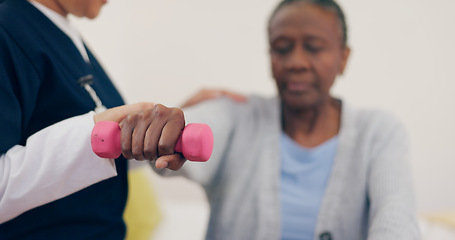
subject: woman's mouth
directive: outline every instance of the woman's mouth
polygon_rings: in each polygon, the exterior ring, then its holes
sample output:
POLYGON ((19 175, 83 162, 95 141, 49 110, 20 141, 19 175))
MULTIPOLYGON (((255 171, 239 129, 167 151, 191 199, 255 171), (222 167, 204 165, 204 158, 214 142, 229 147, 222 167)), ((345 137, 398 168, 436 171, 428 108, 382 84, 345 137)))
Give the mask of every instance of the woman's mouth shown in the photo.
POLYGON ((302 92, 310 90, 313 87, 311 83, 304 82, 298 81, 300 82, 293 82, 289 81, 291 82, 287 82, 286 86, 286 90, 292 92, 302 92))

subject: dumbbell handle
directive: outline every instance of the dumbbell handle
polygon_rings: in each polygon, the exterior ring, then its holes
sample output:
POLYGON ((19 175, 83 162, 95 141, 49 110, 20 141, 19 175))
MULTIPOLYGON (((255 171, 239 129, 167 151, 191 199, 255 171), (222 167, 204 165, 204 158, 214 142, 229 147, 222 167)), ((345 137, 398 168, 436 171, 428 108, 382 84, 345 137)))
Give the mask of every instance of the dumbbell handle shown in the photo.
MULTIPOLYGON (((193 161, 205 162, 210 158, 213 148, 213 134, 210 127, 208 125, 200 123, 193 123, 187 125, 183 130, 176 144, 175 151, 183 154, 186 159, 193 161)), ((101 121, 96 124, 92 131, 91 138, 92 149, 99 157, 116 159, 121 155, 121 130, 117 122, 109 121, 101 121)))

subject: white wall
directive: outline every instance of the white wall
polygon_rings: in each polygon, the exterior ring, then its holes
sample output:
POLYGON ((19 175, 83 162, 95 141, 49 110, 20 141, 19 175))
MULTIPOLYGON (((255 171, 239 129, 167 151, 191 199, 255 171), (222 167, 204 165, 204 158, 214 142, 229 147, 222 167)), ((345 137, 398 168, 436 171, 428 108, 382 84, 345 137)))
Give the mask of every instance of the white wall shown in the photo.
MULTIPOLYGON (((409 130, 412 144, 412 161, 419 212, 424 212, 455 210, 455 191, 452 185, 455 179, 455 150, 453 136, 455 132, 455 109, 452 105, 455 101, 454 89, 455 41, 455 0, 387 0, 377 1, 355 0, 339 0, 347 15, 352 55, 345 75, 337 80, 334 90, 335 94, 358 106, 382 108, 393 112, 400 117, 409 130)), ((201 87, 223 87, 243 93, 255 93, 271 95, 275 92, 269 69, 265 25, 268 15, 277 2, 276 0, 232 0, 228 1, 196 0, 179 1, 175 0, 157 1, 136 0, 130 1, 115 1, 111 0, 96 21, 78 20, 74 21, 129 103, 141 101, 155 101, 170 105, 178 105, 201 87)), ((174 222, 193 213, 184 203, 192 202, 203 213, 197 219, 188 223, 188 231, 202 237, 207 211, 200 189, 182 180, 157 180, 156 184, 165 209, 174 219, 167 217, 165 221, 174 222), (178 212, 170 210, 169 203, 179 204, 178 200, 170 200, 174 194, 179 194, 180 203, 178 212), (182 183, 190 186, 183 188, 182 183)), ((165 229, 157 239, 178 239, 176 231, 165 229)))

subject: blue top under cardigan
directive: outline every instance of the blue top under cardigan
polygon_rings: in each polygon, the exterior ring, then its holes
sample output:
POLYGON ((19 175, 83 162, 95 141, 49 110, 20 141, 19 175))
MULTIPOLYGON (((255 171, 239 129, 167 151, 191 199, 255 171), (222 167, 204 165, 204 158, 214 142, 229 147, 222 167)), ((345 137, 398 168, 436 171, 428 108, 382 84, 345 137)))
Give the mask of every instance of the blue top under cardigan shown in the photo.
POLYGON ((332 138, 313 148, 307 148, 300 145, 296 142, 283 131, 280 138, 281 156, 280 198, 281 206, 281 239, 284 240, 313 240, 314 234, 320 207, 326 188, 327 183, 332 167, 336 152, 338 141, 337 135, 332 138))

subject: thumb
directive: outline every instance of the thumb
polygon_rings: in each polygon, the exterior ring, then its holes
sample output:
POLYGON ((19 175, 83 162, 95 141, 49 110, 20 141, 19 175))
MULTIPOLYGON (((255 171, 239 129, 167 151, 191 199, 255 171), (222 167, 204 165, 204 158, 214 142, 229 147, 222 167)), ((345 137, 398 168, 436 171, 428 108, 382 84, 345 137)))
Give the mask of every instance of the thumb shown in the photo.
POLYGON ((131 114, 147 109, 154 108, 152 107, 156 104, 153 103, 147 102, 143 102, 139 103, 126 105, 124 105, 117 107, 111 108, 101 113, 95 114, 94 119, 95 123, 99 122, 100 121, 114 121, 119 123, 120 122, 126 117, 131 114))

